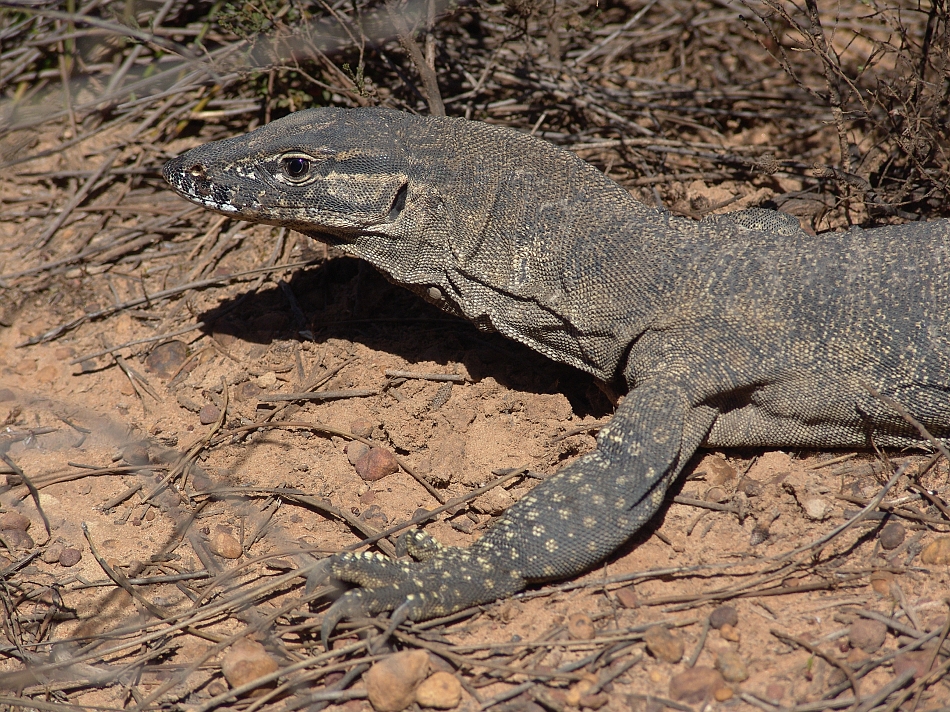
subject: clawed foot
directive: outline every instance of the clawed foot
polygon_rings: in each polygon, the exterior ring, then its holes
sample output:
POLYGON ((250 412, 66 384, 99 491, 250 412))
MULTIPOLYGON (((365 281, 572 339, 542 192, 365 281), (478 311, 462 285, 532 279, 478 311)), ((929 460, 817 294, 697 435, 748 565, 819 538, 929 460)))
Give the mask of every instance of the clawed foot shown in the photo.
POLYGON ((410 562, 397 561, 376 553, 343 553, 330 558, 325 570, 332 578, 360 586, 344 593, 326 612, 322 626, 321 636, 325 646, 330 635, 338 623, 345 618, 363 617, 394 610, 391 628, 406 620, 418 621, 449 614, 470 606, 492 601, 523 589, 525 582, 517 572, 502 570, 488 551, 481 551, 478 543, 469 549, 443 547, 426 533, 418 530, 406 534, 402 540, 408 552, 416 561, 410 562))

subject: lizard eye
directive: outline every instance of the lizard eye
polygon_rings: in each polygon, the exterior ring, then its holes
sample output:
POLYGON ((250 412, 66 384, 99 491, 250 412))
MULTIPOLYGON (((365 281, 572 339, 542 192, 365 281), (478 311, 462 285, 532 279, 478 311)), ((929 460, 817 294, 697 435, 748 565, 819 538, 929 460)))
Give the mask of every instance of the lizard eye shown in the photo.
POLYGON ((300 182, 308 177, 311 167, 311 160, 302 156, 290 156, 282 159, 281 164, 282 169, 286 177, 293 182, 300 182))

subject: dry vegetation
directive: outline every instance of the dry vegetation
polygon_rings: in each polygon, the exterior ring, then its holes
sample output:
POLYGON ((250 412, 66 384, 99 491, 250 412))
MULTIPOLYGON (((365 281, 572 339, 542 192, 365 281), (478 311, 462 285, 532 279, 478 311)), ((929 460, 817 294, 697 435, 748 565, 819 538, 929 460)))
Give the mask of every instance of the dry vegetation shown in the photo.
POLYGON ((362 673, 393 649, 421 649, 465 686, 461 709, 701 709, 705 704, 760 710, 948 710, 947 576, 947 461, 938 456, 731 453, 702 460, 654 527, 603 568, 571 582, 435 622, 402 627, 385 641, 386 620, 354 621, 325 653, 318 636, 330 589, 305 586, 306 575, 326 552, 370 546, 388 554, 413 516, 449 543, 469 543, 500 508, 593 443, 591 436, 611 407, 588 377, 439 315, 354 262, 285 230, 235 222, 183 203, 160 180, 161 163, 188 147, 245 131, 307 106, 383 106, 424 114, 441 112, 521 128, 579 153, 646 201, 692 217, 757 205, 790 212, 811 232, 950 216, 950 17, 946 3, 686 0, 451 2, 158 2, 0 0, 0 449, 5 485, 0 516, 0 707, 38 709, 318 710, 330 705, 369 710, 362 673), (224 683, 221 660, 244 638, 259 641, 275 667, 258 697, 224 683), (397 452, 402 472, 368 485, 355 475, 342 446, 360 441, 397 452), (717 666, 725 677, 711 702, 683 694, 691 672, 717 666), (722 602, 739 609, 735 630, 711 632, 707 616, 722 602), (870 619, 886 629, 884 647, 859 646, 855 626, 870 619), (897 522, 908 535, 892 547, 880 535, 897 522), (16 510, 32 520, 29 535, 5 517, 16 510))

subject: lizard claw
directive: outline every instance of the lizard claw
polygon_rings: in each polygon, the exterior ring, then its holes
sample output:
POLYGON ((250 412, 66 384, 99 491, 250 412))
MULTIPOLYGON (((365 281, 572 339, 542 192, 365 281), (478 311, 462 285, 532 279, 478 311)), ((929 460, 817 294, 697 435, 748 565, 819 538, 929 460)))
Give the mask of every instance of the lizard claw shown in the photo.
POLYGON ((445 548, 422 532, 412 534, 406 542, 409 553, 420 560, 415 562, 397 561, 376 553, 344 553, 328 558, 328 569, 332 578, 359 586, 344 593, 326 612, 321 628, 321 636, 325 646, 336 625, 344 618, 372 616, 385 611, 394 611, 389 632, 406 620, 418 621, 449 614, 467 607, 488 602, 521 590, 526 582, 516 571, 500 572, 496 561, 481 555, 477 542, 472 549, 445 548))

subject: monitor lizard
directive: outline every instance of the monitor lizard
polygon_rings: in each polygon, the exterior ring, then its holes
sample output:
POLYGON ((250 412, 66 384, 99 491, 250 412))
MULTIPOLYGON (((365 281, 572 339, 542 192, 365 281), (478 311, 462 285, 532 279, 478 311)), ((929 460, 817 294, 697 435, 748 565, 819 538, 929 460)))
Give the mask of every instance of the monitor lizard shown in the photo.
POLYGON ((517 502, 469 548, 443 547, 420 530, 407 535, 410 563, 371 553, 338 553, 326 565, 334 578, 357 585, 336 601, 324 617, 324 638, 341 618, 394 610, 393 619, 424 620, 511 595, 533 583, 575 576, 606 557, 648 521, 662 504, 667 489, 699 447, 751 446, 809 448, 920 447, 922 435, 873 391, 898 401, 938 438, 950 438, 950 224, 947 220, 807 235, 789 215, 758 209, 696 221, 644 205, 608 177, 570 152, 515 130, 457 118, 420 117, 391 110, 319 108, 295 113, 245 135, 201 145, 166 163, 164 177, 181 196, 220 213, 253 222, 288 226, 358 257, 441 308, 620 387, 627 394, 597 438, 597 448, 554 473, 517 502))

